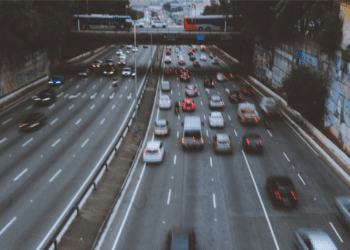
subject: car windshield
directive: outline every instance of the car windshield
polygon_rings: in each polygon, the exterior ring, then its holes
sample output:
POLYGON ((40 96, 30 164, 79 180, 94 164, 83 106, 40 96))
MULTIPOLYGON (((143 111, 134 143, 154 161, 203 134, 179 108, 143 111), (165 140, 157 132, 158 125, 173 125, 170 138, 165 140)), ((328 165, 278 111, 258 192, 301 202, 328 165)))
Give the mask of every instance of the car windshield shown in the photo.
POLYGON ((222 115, 219 113, 214 113, 210 116, 213 118, 222 118, 222 115))
POLYGON ((53 77, 53 80, 61 80, 60 77, 53 77))
POLYGON ((211 97, 212 101, 221 101, 221 98, 218 96, 213 96, 211 97))
POLYGON ((193 137, 197 139, 201 139, 201 135, 199 131, 186 131, 184 135, 186 137, 191 137, 191 138, 193 137))
POLYGON ((132 71, 131 70, 130 68, 124 68, 123 71, 128 72, 132 71))

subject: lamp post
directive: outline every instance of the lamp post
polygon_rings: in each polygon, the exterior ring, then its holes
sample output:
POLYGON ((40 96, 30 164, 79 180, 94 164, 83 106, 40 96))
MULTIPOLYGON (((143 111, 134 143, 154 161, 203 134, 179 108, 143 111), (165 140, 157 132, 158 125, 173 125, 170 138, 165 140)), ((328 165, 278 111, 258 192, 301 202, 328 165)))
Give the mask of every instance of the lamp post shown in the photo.
MULTIPOLYGON (((137 53, 135 50, 134 54, 135 68, 135 131, 138 132, 137 114, 137 107, 138 109, 137 100, 137 66, 136 57, 137 59, 136 54, 137 53)), ((136 24, 134 21, 134 48, 136 48, 136 24)))
POLYGON ((194 4, 191 5, 194 7, 195 11, 195 26, 196 24, 196 5, 194 4))

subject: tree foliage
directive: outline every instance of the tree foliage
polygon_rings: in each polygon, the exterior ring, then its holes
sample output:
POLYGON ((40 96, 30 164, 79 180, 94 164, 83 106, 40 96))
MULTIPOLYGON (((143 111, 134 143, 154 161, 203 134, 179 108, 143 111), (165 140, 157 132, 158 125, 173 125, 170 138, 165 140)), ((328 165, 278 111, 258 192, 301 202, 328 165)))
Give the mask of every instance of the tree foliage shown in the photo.
POLYGON ((325 106, 325 100, 327 91, 325 81, 322 77, 318 76, 315 71, 311 71, 308 67, 299 67, 291 72, 288 77, 284 79, 283 84, 281 90, 287 94, 288 100, 288 105, 299 112, 308 120, 313 124, 318 127, 322 125, 323 121, 325 106))
POLYGON ((163 5, 163 9, 166 11, 170 12, 171 11, 171 7, 170 4, 172 3, 169 2, 164 4, 163 5))
POLYGON ((211 5, 209 5, 205 6, 204 10, 203 11, 203 15, 212 15, 223 14, 223 7, 222 9, 221 5, 215 3, 211 3, 211 5))

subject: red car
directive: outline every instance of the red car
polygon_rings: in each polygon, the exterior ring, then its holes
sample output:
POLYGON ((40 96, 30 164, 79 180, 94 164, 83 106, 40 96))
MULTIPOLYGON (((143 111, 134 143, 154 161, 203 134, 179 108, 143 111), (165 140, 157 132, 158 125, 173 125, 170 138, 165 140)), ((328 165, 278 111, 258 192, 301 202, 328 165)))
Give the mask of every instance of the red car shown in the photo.
POLYGON ((192 98, 185 98, 182 103, 182 110, 185 111, 195 111, 195 106, 194 102, 192 98))
POLYGON ((206 46, 205 45, 201 45, 200 49, 201 47, 201 51, 206 51, 206 46))
POLYGON ((171 55, 171 50, 166 50, 165 54, 166 52, 166 55, 171 55))

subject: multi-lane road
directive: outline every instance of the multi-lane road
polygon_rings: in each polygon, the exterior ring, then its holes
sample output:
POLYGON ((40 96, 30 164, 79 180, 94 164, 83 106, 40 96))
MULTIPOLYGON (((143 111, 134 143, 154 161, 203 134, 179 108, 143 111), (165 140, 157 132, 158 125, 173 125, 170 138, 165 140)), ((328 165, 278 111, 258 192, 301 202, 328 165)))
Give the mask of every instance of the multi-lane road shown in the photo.
MULTIPOLYGON (((163 163, 159 165, 144 164, 141 158, 129 187, 115 217, 106 230, 100 241, 100 250, 124 249, 164 249, 168 231, 175 228, 194 229, 198 249, 235 249, 239 250, 284 249, 294 249, 293 236, 295 230, 301 227, 313 227, 320 228, 328 233, 339 249, 349 249, 350 237, 334 215, 334 197, 340 195, 349 195, 349 189, 316 153, 284 119, 272 122, 271 129, 267 130, 261 123, 256 126, 243 126, 237 119, 237 105, 229 102, 226 90, 238 90, 242 80, 217 83, 214 89, 204 89, 203 81, 205 74, 214 75, 219 71, 228 72, 224 64, 214 66, 209 59, 198 68, 193 68, 192 63, 187 55, 188 46, 181 46, 186 59, 186 66, 192 70, 191 84, 197 84, 199 95, 194 100, 196 107, 195 113, 186 113, 181 111, 179 116, 174 114, 174 109, 166 110, 159 110, 157 101, 152 126, 156 119, 168 119, 171 128, 170 135, 159 139, 165 144, 165 157, 163 163), (273 206, 266 192, 265 185, 266 178, 272 175, 286 175, 292 179, 299 198, 299 207, 291 209, 284 209, 273 206), (199 115, 204 123, 203 132, 205 145, 203 151, 193 152, 182 151, 181 140, 183 128, 181 124, 185 116, 199 115), (216 93, 224 98, 225 106, 223 113, 225 125, 223 129, 210 128, 208 120, 209 111, 208 97, 216 93), (233 155, 218 155, 213 152, 212 136, 220 131, 232 136, 233 155), (255 132, 260 134, 264 147, 262 154, 252 154, 244 152, 241 141, 245 132, 255 132)), ((171 82, 171 91, 170 96, 173 102, 185 99, 185 86, 175 74, 162 78, 171 82)), ((244 100, 258 106, 262 96, 255 95, 250 97, 244 96, 244 100)), ((177 67, 177 58, 174 45, 172 51, 172 67, 177 67)), ((147 140, 155 140, 151 125, 147 140)), ((197 58, 204 52, 196 51, 197 58)), ((157 97, 162 93, 159 89, 157 97)), ((209 53, 204 51, 208 58, 209 53)))
MULTIPOLYGON (((78 71, 69 75, 65 75, 66 83, 56 88, 57 94, 57 100, 54 104, 44 107, 35 107, 30 97, 0 114, 0 187, 0 235, 1 249, 13 250, 22 249, 36 249, 43 244, 50 231, 54 231, 58 221, 76 197, 79 191, 93 171, 100 163, 101 158, 119 131, 134 101, 135 80, 130 77, 119 77, 118 87, 112 87, 112 77, 103 76, 101 72, 94 72, 86 78, 78 78, 78 71), (18 127, 26 115, 35 112, 44 112, 48 117, 48 123, 39 130, 32 133, 19 133, 18 127)), ((136 54, 138 70, 137 89, 144 78, 147 68, 150 64, 151 52, 150 45, 147 49, 139 45, 139 50, 136 54)), ((117 62, 116 51, 120 46, 114 46, 84 64, 91 67, 93 60, 105 60, 112 57, 117 62)), ((134 69, 134 56, 132 52, 128 57, 128 66, 134 69)))

